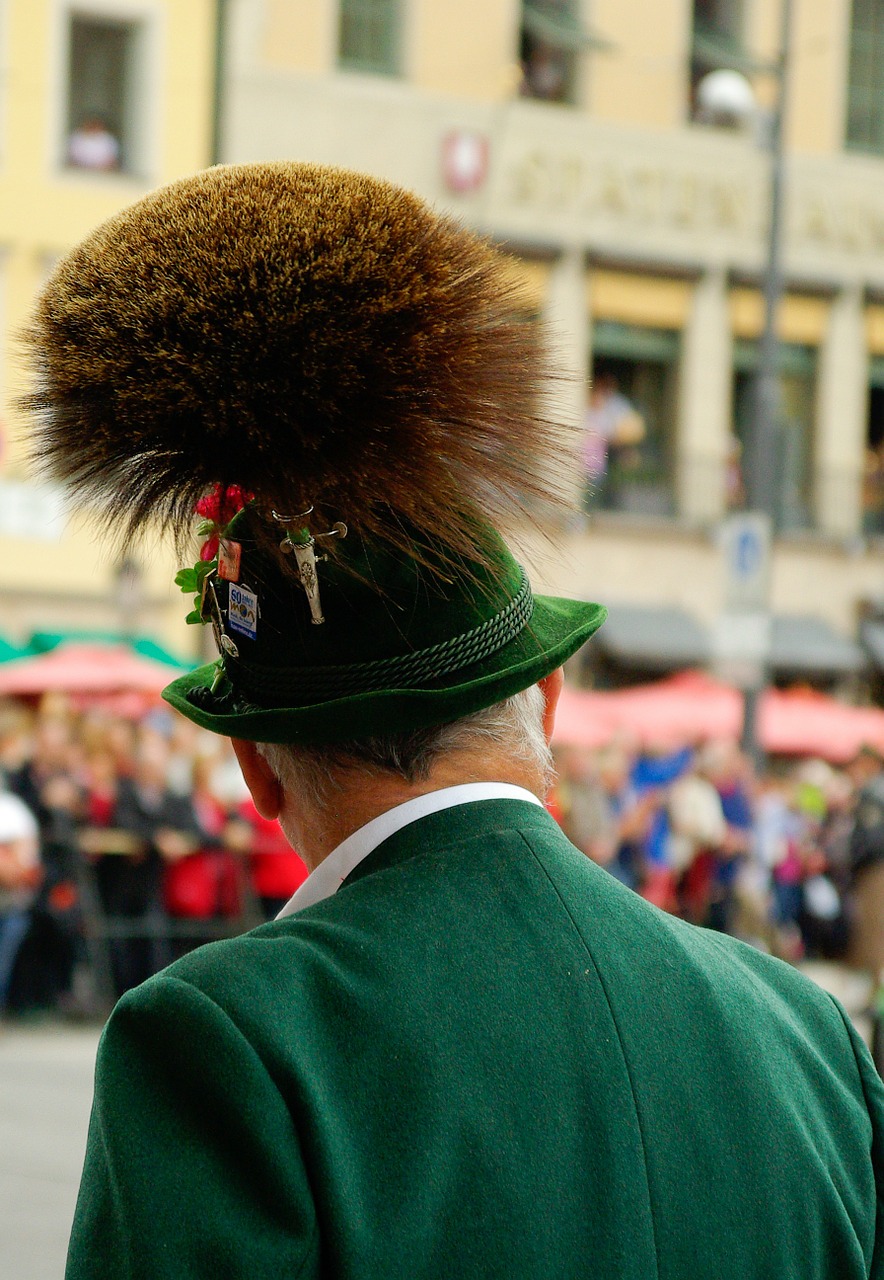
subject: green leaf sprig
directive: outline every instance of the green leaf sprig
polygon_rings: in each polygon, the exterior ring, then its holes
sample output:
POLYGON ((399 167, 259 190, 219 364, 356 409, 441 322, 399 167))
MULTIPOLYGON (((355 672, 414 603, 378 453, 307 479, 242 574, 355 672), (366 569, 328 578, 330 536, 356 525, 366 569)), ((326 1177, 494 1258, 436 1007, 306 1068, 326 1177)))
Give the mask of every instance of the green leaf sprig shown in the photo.
POLYGON ((217 558, 207 561, 199 561, 191 568, 186 568, 179 570, 174 579, 176 585, 186 594, 193 594, 193 608, 184 621, 189 625, 204 624, 210 620, 202 614, 202 596, 204 580, 219 567, 217 558))

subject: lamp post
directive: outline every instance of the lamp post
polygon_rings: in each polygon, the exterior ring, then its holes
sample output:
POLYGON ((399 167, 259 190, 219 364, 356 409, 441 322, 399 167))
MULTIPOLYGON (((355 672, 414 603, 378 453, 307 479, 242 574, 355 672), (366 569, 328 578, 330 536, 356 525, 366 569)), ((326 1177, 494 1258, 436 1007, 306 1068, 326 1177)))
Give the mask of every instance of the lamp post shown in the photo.
POLYGON ((766 268, 763 284, 764 320, 760 343, 754 405, 745 470, 748 503, 749 509, 762 511, 775 522, 778 504, 778 450, 777 433, 780 409, 779 344, 777 329, 777 315, 783 292, 782 258, 784 192, 784 116, 790 55, 792 0, 782 0, 780 46, 778 57, 773 67, 776 81, 776 99, 770 118, 769 140, 770 154, 770 189, 766 268))
MULTIPOLYGON (((746 700, 742 744, 759 764, 764 755, 758 737, 758 712, 761 695, 769 679, 771 624, 768 583, 771 535, 777 524, 781 475, 779 438, 781 400, 777 319, 783 291, 782 257, 785 177, 784 122, 790 62, 793 0, 782 0, 778 54, 774 62, 758 68, 774 75, 775 93, 766 139, 770 157, 767 246, 763 285, 763 320, 749 432, 744 449, 744 477, 746 486, 747 512, 726 522, 723 539, 728 571, 728 599, 720 630, 723 650, 740 671, 746 700)), ((750 84, 735 71, 712 72, 699 86, 700 105, 709 115, 745 123, 758 116, 750 84)))
MULTIPOLYGON (((784 121, 790 63, 793 0, 782 0, 779 50, 773 69, 776 86, 776 95, 769 126, 770 173, 766 268, 763 283, 764 316, 754 394, 754 403, 744 467, 748 509, 767 519, 771 535, 776 529, 779 505, 781 476, 781 454, 779 438, 781 399, 779 359, 778 312, 783 293, 782 258, 785 178, 784 121)), ((758 716, 760 700, 769 675, 770 612, 768 598, 764 603, 768 651, 761 659, 756 681, 745 691, 743 746, 759 762, 763 755, 758 735, 758 716)))

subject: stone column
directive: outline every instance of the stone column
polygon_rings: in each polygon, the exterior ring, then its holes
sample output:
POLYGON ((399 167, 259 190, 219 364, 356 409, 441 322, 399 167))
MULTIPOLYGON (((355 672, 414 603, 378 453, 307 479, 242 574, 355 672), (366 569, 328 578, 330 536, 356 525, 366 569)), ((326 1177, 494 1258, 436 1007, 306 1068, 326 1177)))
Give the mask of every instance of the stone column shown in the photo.
POLYGON ((705 271, 695 286, 687 324, 682 336, 680 364, 675 466, 677 510, 680 517, 691 522, 714 522, 724 514, 726 506, 726 470, 730 445, 732 386, 732 350, 726 273, 722 267, 705 271))
POLYGON ((550 272, 548 293, 544 310, 544 318, 552 334, 556 359, 568 376, 566 399, 570 411, 579 421, 584 411, 589 368, 590 327, 584 251, 577 246, 564 249, 555 259, 550 272))
MULTIPOLYGON (((574 425, 575 431, 581 428, 586 409, 587 387, 590 370, 590 349, 591 333, 585 257, 582 247, 566 247, 557 257, 551 269, 544 315, 552 340, 556 367, 566 376, 557 388, 550 408, 557 418, 574 425)), ((578 503, 582 487, 582 475, 575 457, 573 496, 578 503)))
POLYGON ((835 296, 831 305, 826 333, 818 355, 814 460, 814 510, 818 531, 838 537, 852 537, 860 534, 862 522, 862 483, 868 407, 868 354, 865 334, 862 290, 859 285, 850 285, 835 296))

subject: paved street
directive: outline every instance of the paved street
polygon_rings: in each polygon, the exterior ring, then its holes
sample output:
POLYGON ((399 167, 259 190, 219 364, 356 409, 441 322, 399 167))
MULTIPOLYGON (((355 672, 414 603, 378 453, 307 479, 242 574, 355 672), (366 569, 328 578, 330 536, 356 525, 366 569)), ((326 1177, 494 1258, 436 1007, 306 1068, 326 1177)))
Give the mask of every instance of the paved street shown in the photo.
POLYGON ((95 1028, 40 1026, 23 1027, 0 1025, 0 1275, 5 1280, 59 1280, 63 1276, 66 1248, 81 1169, 92 1091, 93 1066, 99 1031, 95 1028))

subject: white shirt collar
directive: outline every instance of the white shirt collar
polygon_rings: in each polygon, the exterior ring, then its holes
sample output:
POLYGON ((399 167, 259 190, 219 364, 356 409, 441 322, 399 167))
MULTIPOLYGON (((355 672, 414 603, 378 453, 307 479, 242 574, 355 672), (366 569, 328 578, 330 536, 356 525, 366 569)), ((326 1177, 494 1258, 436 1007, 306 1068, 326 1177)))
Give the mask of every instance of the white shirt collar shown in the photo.
POLYGON ((396 832, 424 816, 463 804, 495 799, 517 799, 542 807, 540 800, 532 793, 511 783, 484 782, 458 785, 427 793, 405 802, 381 814, 358 829, 333 849, 300 886, 275 918, 280 919, 294 914, 334 894, 353 869, 376 848, 396 832))

